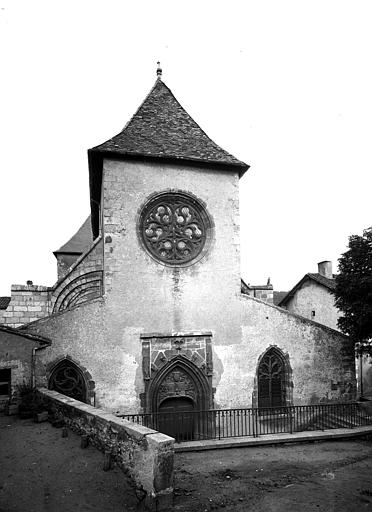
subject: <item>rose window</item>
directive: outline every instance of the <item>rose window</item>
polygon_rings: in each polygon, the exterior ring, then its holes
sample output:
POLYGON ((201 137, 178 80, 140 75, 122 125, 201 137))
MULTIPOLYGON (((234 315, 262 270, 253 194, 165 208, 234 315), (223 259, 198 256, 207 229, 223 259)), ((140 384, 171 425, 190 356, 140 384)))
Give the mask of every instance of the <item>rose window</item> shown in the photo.
POLYGON ((140 222, 141 236, 145 246, 153 257, 171 265, 183 264, 191 261, 201 254, 205 244, 210 223, 206 211, 195 199, 185 194, 163 194, 150 201, 143 209, 140 222))

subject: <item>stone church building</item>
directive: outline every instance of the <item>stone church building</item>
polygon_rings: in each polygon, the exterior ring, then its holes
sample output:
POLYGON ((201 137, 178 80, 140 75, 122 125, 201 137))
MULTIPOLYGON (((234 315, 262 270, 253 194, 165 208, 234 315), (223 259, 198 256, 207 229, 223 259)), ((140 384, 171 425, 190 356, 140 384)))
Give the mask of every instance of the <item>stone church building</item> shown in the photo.
MULTIPOLYGON (((242 290, 240 267, 239 181, 249 179, 248 166, 215 144, 181 106, 163 81, 159 72, 155 85, 123 130, 112 138, 88 151, 89 161, 91 216, 73 238, 55 253, 58 265, 58 281, 52 288, 29 286, 31 299, 38 292, 39 318, 22 326, 20 331, 48 339, 52 343, 37 354, 36 383, 114 412, 126 413, 310 404, 328 401, 347 401, 355 398, 355 376, 353 348, 348 338, 337 331, 253 297, 242 290)), ((252 216, 252 222, 259 222, 258 216, 252 216)))

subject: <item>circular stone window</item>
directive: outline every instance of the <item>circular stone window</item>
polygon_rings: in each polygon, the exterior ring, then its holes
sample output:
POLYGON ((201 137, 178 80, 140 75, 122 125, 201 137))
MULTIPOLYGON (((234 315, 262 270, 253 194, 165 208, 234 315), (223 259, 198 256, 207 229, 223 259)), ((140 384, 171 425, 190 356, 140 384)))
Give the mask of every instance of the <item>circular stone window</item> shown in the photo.
POLYGON ((159 261, 172 266, 182 265, 198 260, 206 251, 206 243, 210 237, 211 221, 204 207, 193 197, 183 193, 164 193, 153 198, 145 205, 140 214, 139 228, 142 242, 152 257, 159 261))

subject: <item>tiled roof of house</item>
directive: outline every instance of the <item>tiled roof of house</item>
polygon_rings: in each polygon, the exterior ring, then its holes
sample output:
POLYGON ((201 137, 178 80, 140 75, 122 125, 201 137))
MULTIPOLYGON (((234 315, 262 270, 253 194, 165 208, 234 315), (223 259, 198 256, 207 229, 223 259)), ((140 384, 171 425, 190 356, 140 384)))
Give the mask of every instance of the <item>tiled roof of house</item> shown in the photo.
POLYGON ((8 333, 22 337, 34 341, 36 341, 44 345, 51 345, 52 342, 49 338, 36 334, 23 331, 22 329, 27 328, 27 324, 26 326, 22 326, 22 328, 14 328, 7 325, 0 324, 0 332, 3 332, 8 333))
POLYGON ((0 310, 6 310, 10 302, 11 298, 12 297, 8 297, 5 296, 1 297, 0 298, 0 310))
POLYGON ((308 280, 312 280, 325 287, 330 290, 334 290, 336 286, 335 280, 326 277, 318 273, 307 273, 281 300, 278 304, 279 307, 285 306, 290 299, 303 284, 305 282, 308 280))
POLYGON ((55 255, 62 253, 82 254, 86 252, 91 246, 93 242, 93 239, 91 223, 91 216, 89 216, 82 225, 76 233, 71 237, 69 241, 64 244, 61 248, 54 252, 55 255))
POLYGON ((92 149, 92 151, 99 151, 110 152, 122 155, 134 155, 146 157, 167 158, 199 162, 205 162, 230 165, 239 167, 242 174, 248 167, 245 163, 239 160, 213 142, 184 109, 176 99, 169 88, 159 78, 145 100, 121 132, 102 144, 92 149))
POLYGON ((273 291, 273 304, 275 305, 279 305, 280 303, 287 294, 289 292, 283 291, 273 291))
POLYGON ((308 273, 307 276, 308 276, 313 280, 314 280, 320 284, 333 291, 336 287, 336 283, 334 279, 331 279, 324 276, 318 273, 308 273))

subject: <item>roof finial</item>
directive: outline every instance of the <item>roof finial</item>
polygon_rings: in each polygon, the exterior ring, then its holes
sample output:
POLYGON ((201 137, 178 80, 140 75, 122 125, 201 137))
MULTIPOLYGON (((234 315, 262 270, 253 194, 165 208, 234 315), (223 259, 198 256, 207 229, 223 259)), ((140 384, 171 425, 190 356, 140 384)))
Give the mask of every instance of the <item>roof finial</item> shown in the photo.
POLYGON ((160 61, 158 61, 157 64, 158 68, 157 66, 157 75, 158 79, 160 79, 162 75, 162 70, 160 66, 160 61))

